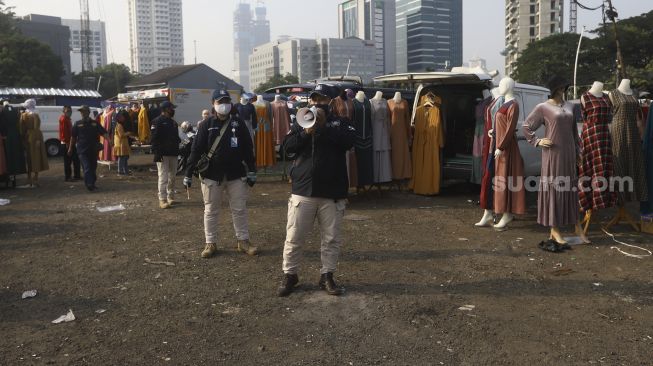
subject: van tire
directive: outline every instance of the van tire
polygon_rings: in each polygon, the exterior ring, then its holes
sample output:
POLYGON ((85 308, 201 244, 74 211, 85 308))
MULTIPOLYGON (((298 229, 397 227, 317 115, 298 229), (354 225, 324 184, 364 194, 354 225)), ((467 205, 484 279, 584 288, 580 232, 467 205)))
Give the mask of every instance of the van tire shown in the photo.
POLYGON ((47 155, 50 157, 55 157, 60 155, 61 153, 61 144, 59 140, 49 140, 45 143, 47 155))

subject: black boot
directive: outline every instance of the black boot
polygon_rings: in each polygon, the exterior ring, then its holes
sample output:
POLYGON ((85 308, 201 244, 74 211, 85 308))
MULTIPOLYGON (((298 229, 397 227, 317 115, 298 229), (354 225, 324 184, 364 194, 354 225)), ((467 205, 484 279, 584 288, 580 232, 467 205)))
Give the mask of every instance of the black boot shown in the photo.
POLYGON ((298 283, 298 274, 284 274, 280 287, 279 286, 277 294, 279 297, 283 297, 287 296, 293 292, 295 287, 298 283))
POLYGON ((319 284, 320 289, 325 290, 329 295, 333 295, 338 296, 344 294, 344 288, 338 287, 333 278, 333 273, 329 272, 328 273, 322 274, 320 279, 319 284))

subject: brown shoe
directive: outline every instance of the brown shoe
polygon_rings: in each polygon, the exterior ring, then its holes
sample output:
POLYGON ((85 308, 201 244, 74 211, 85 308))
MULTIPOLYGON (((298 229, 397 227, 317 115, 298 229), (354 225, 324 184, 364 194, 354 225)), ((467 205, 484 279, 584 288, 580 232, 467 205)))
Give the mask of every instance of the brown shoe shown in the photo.
POLYGON ((161 200, 159 206, 162 209, 167 209, 171 206, 170 205, 167 201, 161 200))
POLYGON ((257 247, 252 245, 251 244, 249 240, 239 240, 237 246, 237 251, 245 253, 248 255, 252 256, 257 255, 259 251, 257 247))
POLYGON ((217 251, 217 249, 216 244, 212 243, 207 243, 205 246, 204 250, 202 251, 201 256, 203 258, 209 258, 213 256, 217 251))

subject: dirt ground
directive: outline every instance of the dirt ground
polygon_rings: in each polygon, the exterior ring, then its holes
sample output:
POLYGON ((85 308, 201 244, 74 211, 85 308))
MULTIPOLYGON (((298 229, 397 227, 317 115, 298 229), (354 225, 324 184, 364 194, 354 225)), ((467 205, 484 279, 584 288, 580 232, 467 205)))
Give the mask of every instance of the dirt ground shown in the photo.
MULTIPOLYGON (((632 259, 611 248, 614 243, 593 225, 591 234, 594 244, 556 255, 539 250, 535 245, 546 237, 546 230, 535 224, 535 198, 531 195, 529 215, 520 218, 505 232, 473 228, 483 212, 471 200, 478 200, 473 185, 450 185, 439 197, 424 197, 393 191, 368 193, 350 198, 337 280, 348 290, 343 297, 329 297, 316 289, 319 276, 319 239, 316 234, 306 246, 298 291, 285 299, 274 296, 281 277, 281 259, 290 186, 275 177, 263 178, 251 191, 249 203, 252 238, 263 251, 254 259, 235 252, 232 222, 227 210, 221 216, 220 255, 208 260, 199 258, 203 243, 201 195, 196 180, 188 202, 183 192, 173 210, 157 209, 156 173, 149 171, 151 155, 136 155, 130 159, 136 170, 131 178, 120 178, 101 165, 98 193, 88 193, 81 183, 64 183, 61 159, 53 159, 38 189, 0 189, 0 198, 11 199, 11 204, 0 207, 0 365, 9 365, 417 365, 653 365, 653 258, 632 259), (76 318, 70 323, 51 324, 71 308, 76 318), (125 211, 101 213, 95 207, 124 204, 125 211), (22 292, 37 289, 37 297, 22 300, 22 292), (170 262, 175 265, 154 264, 150 261, 170 262)), ((653 249, 651 235, 633 233, 626 225, 614 229, 620 239, 653 249)), ((615 212, 604 211, 604 219, 615 212)))

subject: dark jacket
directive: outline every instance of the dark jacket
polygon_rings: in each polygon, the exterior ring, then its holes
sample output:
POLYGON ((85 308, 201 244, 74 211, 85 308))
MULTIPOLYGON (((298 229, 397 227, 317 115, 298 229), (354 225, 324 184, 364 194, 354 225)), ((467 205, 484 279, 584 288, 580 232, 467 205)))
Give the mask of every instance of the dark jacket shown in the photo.
POLYGON ((284 141, 286 151, 297 155, 290 172, 292 180, 292 193, 299 196, 338 199, 343 199, 347 197, 349 188, 346 158, 346 151, 352 148, 355 138, 355 129, 348 123, 332 117, 328 117, 325 126, 317 128, 313 135, 306 134, 303 128, 296 124, 291 129, 284 141))
POLYGON ((155 157, 166 156, 178 156, 179 152, 179 145, 181 141, 179 134, 177 123, 172 119, 163 115, 161 115, 154 119, 151 124, 151 140, 152 150, 155 157))
POLYGON ((220 182, 225 180, 229 181, 245 177, 248 172, 256 172, 255 160, 253 149, 254 149, 249 130, 245 123, 238 117, 232 114, 229 120, 224 122, 213 116, 200 123, 192 147, 186 176, 191 177, 202 154, 209 152, 216 138, 220 138, 220 131, 224 123, 230 123, 225 132, 225 136, 220 142, 210 162, 208 172, 202 177, 220 182))

